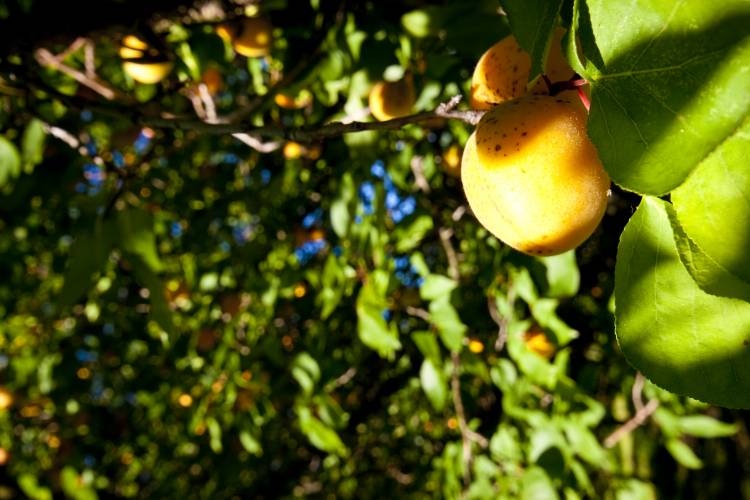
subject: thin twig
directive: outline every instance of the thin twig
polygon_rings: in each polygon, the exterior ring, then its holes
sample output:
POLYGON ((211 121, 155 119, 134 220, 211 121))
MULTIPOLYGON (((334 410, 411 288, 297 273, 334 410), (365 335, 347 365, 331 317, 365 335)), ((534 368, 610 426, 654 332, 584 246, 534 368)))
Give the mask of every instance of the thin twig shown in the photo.
POLYGON ((631 395, 634 407, 636 411, 635 415, 606 438, 604 442, 605 447, 611 448, 626 435, 642 425, 645 421, 656 409, 659 405, 659 401, 655 399, 651 400, 644 406, 642 395, 643 388, 645 384, 645 378, 641 372, 637 372, 635 378, 632 388, 631 395))
POLYGON ((641 372, 637 372, 635 378, 632 388, 631 392, 631 396, 633 403, 636 412, 641 411, 644 405, 642 395, 642 391, 645 384, 645 378, 641 372))
POLYGON ((252 148, 261 153, 269 153, 279 149, 282 144, 280 141, 269 141, 265 142, 252 135, 244 133, 234 133, 232 136, 252 148))
MULTIPOLYGON (((492 296, 488 296, 488 310, 491 317, 498 327, 498 335, 494 347, 497 352, 501 351, 504 347, 508 338, 508 320, 501 316, 497 306, 496 297, 492 296)), ((515 301, 515 293, 512 285, 507 292, 507 298, 509 307, 512 311, 515 301)))
POLYGON ((47 133, 60 140, 64 142, 73 149, 77 149, 80 145, 80 141, 71 133, 59 127, 55 126, 45 123, 43 123, 43 127, 47 133))
POLYGON ((467 209, 466 205, 460 205, 459 207, 455 209, 451 216, 451 219, 455 222, 459 222, 462 217, 466 213, 467 209))
POLYGON ((341 375, 334 380, 335 386, 339 387, 345 385, 356 375, 357 371, 356 367, 351 367, 341 375))
POLYGON ((460 277, 459 267, 457 255, 451 242, 451 238, 453 235, 453 230, 448 228, 440 228, 439 233, 440 239, 448 261, 448 275, 454 280, 458 281, 460 277))
POLYGON ((462 451, 464 468, 463 477, 464 487, 468 489, 471 479, 471 468, 473 461, 471 442, 476 442, 483 448, 487 448, 488 442, 485 437, 469 428, 467 423, 461 395, 459 375, 460 371, 460 354, 454 351, 451 355, 452 364, 451 383, 453 402, 462 438, 462 451))
POLYGON ((405 310, 406 313, 412 316, 417 317, 426 321, 430 323, 431 319, 429 312, 423 309, 412 306, 407 306, 405 310))
POLYGON ((411 159, 410 164, 411 169, 413 174, 415 178, 415 184, 419 190, 426 193, 430 193, 430 187, 428 182, 424 174, 424 157, 417 155, 411 159))
POLYGON ((604 446, 607 448, 611 448, 627 435, 643 424, 659 406, 659 401, 655 399, 652 399, 644 406, 630 419, 608 436, 604 441, 604 446))
POLYGON ((95 56, 95 49, 94 45, 90 40, 86 39, 84 47, 84 64, 85 68, 86 76, 92 79, 96 77, 95 56))
POLYGON ((35 57, 39 64, 51 67, 71 77, 81 84, 89 88, 102 96, 106 99, 112 101, 116 96, 116 91, 99 81, 95 78, 91 78, 82 72, 63 63, 47 49, 40 48, 35 53, 35 57))
POLYGON ((435 111, 419 113, 389 120, 372 122, 353 122, 349 123, 333 122, 317 127, 288 128, 276 126, 268 126, 249 128, 243 123, 220 123, 212 124, 201 121, 187 120, 182 117, 158 117, 142 116, 139 120, 141 124, 155 128, 166 128, 188 130, 209 134, 223 134, 246 133, 259 137, 279 138, 299 142, 307 143, 340 136, 344 134, 376 130, 396 130, 410 124, 414 124, 430 120, 439 117, 460 120, 473 125, 478 121, 477 116, 481 116, 485 112, 476 110, 459 111, 447 110, 441 105, 435 111))
MULTIPOLYGON (((185 93, 191 102, 197 116, 206 123, 217 123, 221 120, 217 115, 215 103, 206 85, 202 83, 197 86, 197 90, 193 89, 188 89, 185 93)), ((280 148, 282 143, 278 141, 265 142, 252 135, 245 133, 233 133, 232 136, 241 142, 261 153, 270 153, 280 148)))

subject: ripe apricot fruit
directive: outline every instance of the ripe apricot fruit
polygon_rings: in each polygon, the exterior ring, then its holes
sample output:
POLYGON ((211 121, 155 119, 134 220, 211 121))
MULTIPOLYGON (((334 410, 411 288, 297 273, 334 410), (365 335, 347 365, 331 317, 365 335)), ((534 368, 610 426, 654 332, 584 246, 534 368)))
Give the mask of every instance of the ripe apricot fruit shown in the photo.
POLYGON ((285 93, 280 93, 275 95, 274 100, 277 105, 282 108, 292 110, 301 109, 306 107, 312 103, 312 93, 307 90, 302 90, 295 98, 285 93))
POLYGON ((305 149, 302 145, 296 142, 290 141, 284 145, 283 150, 283 154, 285 158, 290 160, 297 159, 303 156, 305 149))
POLYGON ((455 177, 460 177, 461 167, 461 151, 459 145, 453 144, 444 151, 442 155, 442 164, 446 173, 455 177))
POLYGON ((416 101, 416 96, 413 81, 411 77, 407 76, 401 80, 394 82, 382 81, 375 84, 369 94, 369 106, 372 114, 378 121, 384 121, 403 116, 408 115, 411 111, 416 101))
POLYGON ((532 330, 524 334, 524 340, 527 348, 533 352, 546 359, 551 359, 555 352, 555 346, 550 341, 545 334, 541 331, 532 330))
POLYGON ((484 115, 465 147, 462 159, 462 182, 469 204, 480 223, 497 237, 512 247, 527 254, 542 256, 559 254, 576 247, 591 235, 605 212, 610 181, 586 132, 587 113, 575 97, 530 95, 508 101, 493 108, 484 115))
POLYGON ((202 83, 205 84, 208 91, 211 95, 215 95, 221 91, 223 87, 223 78, 221 72, 215 67, 211 66, 205 70, 201 78, 202 83))
POLYGON ((237 53, 247 57, 262 57, 269 54, 272 42, 272 32, 273 28, 271 24, 267 19, 260 17, 248 17, 243 20, 236 31, 227 30, 228 37, 232 39, 234 48, 237 53))
POLYGON ((128 35, 123 38, 121 46, 118 53, 123 60, 123 70, 134 80, 140 83, 151 84, 157 83, 165 78, 171 71, 173 67, 173 63, 163 58, 160 58, 158 52, 149 46, 146 42, 134 35, 128 35))
MULTIPOLYGON (((531 61, 529 56, 518 44, 513 36, 509 35, 486 51, 479 60, 475 68, 472 78, 470 101, 473 108, 482 110, 486 110, 500 103, 526 94, 526 86, 530 77, 531 61)), ((561 48, 561 39, 565 32, 563 28, 557 28, 554 33, 545 67, 545 73, 552 82, 570 79, 575 74, 563 56, 561 48)), ((544 94, 548 90, 544 82, 540 78, 530 92, 534 94, 544 94)))

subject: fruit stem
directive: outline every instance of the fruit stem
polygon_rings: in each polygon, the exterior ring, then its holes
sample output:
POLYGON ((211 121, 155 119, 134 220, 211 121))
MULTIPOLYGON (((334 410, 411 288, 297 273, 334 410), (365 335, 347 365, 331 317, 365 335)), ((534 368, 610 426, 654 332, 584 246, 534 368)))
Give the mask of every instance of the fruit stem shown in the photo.
POLYGON ((583 87, 588 83, 586 79, 581 78, 576 74, 569 80, 555 82, 551 82, 547 76, 543 74, 542 76, 547 86, 550 97, 556 95, 563 91, 570 90, 576 90, 581 101, 587 111, 590 111, 590 100, 583 90, 583 87))
POLYGON ((578 87, 577 90, 578 95, 583 105, 587 111, 588 113, 590 110, 590 101, 588 97, 584 91, 582 87, 578 87))

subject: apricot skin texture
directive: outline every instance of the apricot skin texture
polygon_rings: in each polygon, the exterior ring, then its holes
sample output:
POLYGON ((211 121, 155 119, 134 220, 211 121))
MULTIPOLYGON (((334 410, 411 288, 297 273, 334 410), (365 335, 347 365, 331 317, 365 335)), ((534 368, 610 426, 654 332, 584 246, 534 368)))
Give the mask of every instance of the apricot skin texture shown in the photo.
POLYGON ((515 249, 531 255, 544 256, 562 253, 578 246, 592 234, 604 215, 610 181, 586 132, 586 112, 578 102, 562 96, 530 95, 506 102, 487 112, 466 144, 462 160, 462 182, 469 204, 480 223, 494 235, 515 249))
POLYGON ((414 86, 411 79, 407 78, 400 81, 394 82, 381 81, 375 84, 370 92, 368 101, 371 113, 378 121, 384 121, 410 114, 411 111, 416 101, 414 86))
MULTIPOLYGON (((530 77, 531 61, 529 55, 518 45, 516 39, 510 34, 488 49, 479 60, 475 68, 472 78, 470 101, 474 109, 487 110, 500 103, 526 94, 526 86, 530 77)), ((547 60, 545 66, 545 73, 552 82, 570 79, 574 73, 563 56, 561 48, 561 40, 566 30, 558 28, 553 35, 547 60)), ((548 89, 541 77, 530 91, 534 94, 542 94, 547 93, 548 89)))

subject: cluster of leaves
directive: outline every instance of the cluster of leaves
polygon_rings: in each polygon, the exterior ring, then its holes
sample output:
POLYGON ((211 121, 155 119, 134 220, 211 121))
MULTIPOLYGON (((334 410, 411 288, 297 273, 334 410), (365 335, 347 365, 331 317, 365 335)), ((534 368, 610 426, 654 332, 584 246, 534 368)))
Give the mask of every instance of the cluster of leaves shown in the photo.
MULTIPOLYGON (((0 494, 47 498, 60 491, 68 497, 287 496, 498 498, 641 498, 702 492, 706 498, 739 497, 750 482, 723 482, 729 470, 747 471, 750 464, 738 457, 747 439, 744 414, 712 407, 647 384, 635 398, 630 388, 641 385, 616 346, 613 322, 615 276, 620 341, 644 371, 654 365, 650 352, 678 361, 683 393, 705 396, 694 388, 716 388, 710 396, 723 403, 747 397, 735 348, 719 349, 726 336, 741 343, 744 302, 698 294, 700 286, 744 293, 745 283, 717 279, 718 271, 743 276, 736 250, 747 244, 736 226, 725 247, 714 248, 712 235, 700 240, 699 215, 715 214, 711 229, 744 220, 746 205, 733 205, 733 215, 688 201, 731 167, 735 188, 746 175, 731 158, 740 155, 748 134, 735 124, 747 110, 748 93, 721 94, 729 86, 748 88, 728 67, 742 56, 743 12, 686 1, 664 16, 665 1, 611 9, 616 2, 502 2, 507 18, 494 2, 356 2, 267 0, 259 6, 275 27, 272 55, 251 60, 237 55, 209 24, 171 21, 162 33, 176 60, 175 73, 159 86, 133 83, 115 55, 121 33, 112 31, 93 39, 97 77, 144 109, 183 115, 194 112, 188 95, 210 67, 221 72, 224 87, 213 96, 218 114, 225 117, 259 98, 246 123, 298 128, 362 114, 372 82, 412 72, 419 93, 415 111, 428 111, 457 94, 467 95, 472 66, 486 48, 512 31, 540 66, 549 34, 560 17, 579 38, 567 37, 578 71, 592 83, 591 133, 615 182, 628 189, 658 196, 681 183, 695 164, 713 151, 690 179, 666 202, 647 196, 623 234, 615 273, 616 244, 635 198, 615 188, 602 228, 578 252, 545 259, 520 256, 489 235, 467 212, 460 182, 445 165, 444 153, 464 143, 471 129, 458 121, 412 125, 395 132, 361 132, 325 142, 320 157, 259 153, 231 136, 136 125, 128 113, 95 97, 78 81, 23 54, 2 55, 0 93, 0 382, 12 401, 0 414, 0 459, 5 482, 0 494), (726 392, 705 363, 728 365, 737 369, 738 397, 726 392), (643 410, 641 397, 658 409, 610 446, 605 438, 643 410), (314 98, 301 110, 275 107, 274 92, 296 95, 305 88, 314 98), (554 356, 542 356, 526 343, 529 332, 542 333, 554 347, 554 356), (669 38, 694 18, 707 32, 669 38), (673 47, 690 54, 697 66, 683 67, 673 47), (712 333, 689 345, 683 336, 696 330, 712 333), (649 114, 660 106, 676 110, 667 120, 649 114), (722 104, 721 126, 703 119, 722 104), (692 297, 690 302, 654 296, 654 291, 692 297), (696 441, 738 434, 745 439, 696 441)), ((65 65, 85 72, 86 59, 80 50, 62 59, 65 65)))

